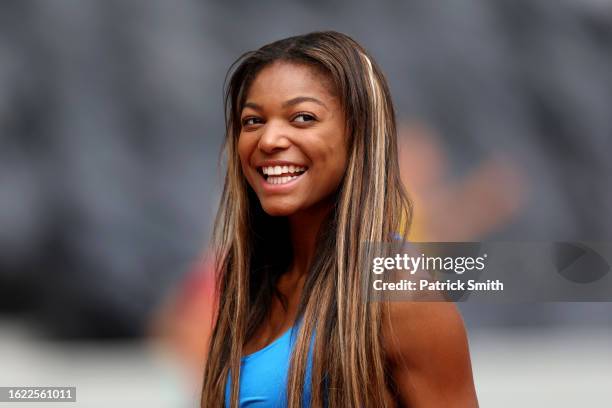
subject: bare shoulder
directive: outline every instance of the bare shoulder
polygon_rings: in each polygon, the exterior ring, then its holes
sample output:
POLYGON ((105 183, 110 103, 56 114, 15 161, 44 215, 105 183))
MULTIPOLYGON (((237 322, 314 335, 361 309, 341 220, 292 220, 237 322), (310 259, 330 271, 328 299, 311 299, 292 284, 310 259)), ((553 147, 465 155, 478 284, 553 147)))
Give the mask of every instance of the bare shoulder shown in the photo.
POLYGON ((418 358, 420 353, 411 353, 417 348, 432 348, 435 344, 442 345, 446 343, 454 344, 456 340, 461 343, 466 341, 467 336, 462 318, 455 304, 447 302, 390 302, 383 316, 383 335, 385 346, 388 351, 388 357, 392 358, 401 356, 405 358, 418 358))
POLYGON ((398 396, 405 406, 416 407, 441 406, 454 407, 477 407, 467 336, 463 320, 455 304, 447 302, 390 302, 383 316, 382 334, 387 360, 398 388, 398 396))

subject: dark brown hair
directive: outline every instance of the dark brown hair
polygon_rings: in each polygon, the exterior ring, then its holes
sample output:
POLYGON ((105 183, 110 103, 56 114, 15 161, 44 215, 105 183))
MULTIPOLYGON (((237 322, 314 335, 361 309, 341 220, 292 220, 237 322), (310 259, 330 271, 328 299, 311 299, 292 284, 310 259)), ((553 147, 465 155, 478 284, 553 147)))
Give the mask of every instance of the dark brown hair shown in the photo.
POLYGON ((261 69, 275 61, 284 61, 308 65, 325 74, 343 107, 349 131, 347 170, 336 193, 335 204, 319 235, 314 262, 309 271, 299 303, 298 318, 302 321, 291 359, 287 386, 288 408, 301 408, 307 358, 311 337, 315 335, 313 355, 311 408, 323 407, 324 397, 330 407, 386 407, 385 388, 390 386, 381 339, 382 305, 377 302, 370 302, 358 261, 366 256, 363 242, 387 242, 396 231, 407 231, 413 210, 401 184, 398 165, 395 114, 386 80, 373 58, 356 42, 347 35, 332 31, 324 31, 286 38, 242 55, 230 68, 231 75, 225 94, 227 172, 213 236, 213 245, 216 256, 217 286, 219 301, 205 369, 201 403, 206 408, 223 406, 227 377, 231 376, 231 408, 237 407, 241 357, 243 345, 263 322, 273 297, 279 295, 275 288, 278 277, 285 272, 291 259, 286 218, 267 216, 242 172, 236 146, 241 129, 240 116, 248 89, 261 69))

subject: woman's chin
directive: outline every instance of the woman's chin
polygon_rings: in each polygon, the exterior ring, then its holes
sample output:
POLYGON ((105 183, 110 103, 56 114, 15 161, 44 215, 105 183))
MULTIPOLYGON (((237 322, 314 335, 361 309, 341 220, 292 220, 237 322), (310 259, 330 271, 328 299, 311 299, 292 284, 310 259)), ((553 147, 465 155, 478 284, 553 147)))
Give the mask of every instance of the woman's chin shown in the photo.
POLYGON ((286 203, 262 203, 262 208, 268 215, 273 216, 289 216, 297 212, 297 208, 293 205, 289 205, 286 203))

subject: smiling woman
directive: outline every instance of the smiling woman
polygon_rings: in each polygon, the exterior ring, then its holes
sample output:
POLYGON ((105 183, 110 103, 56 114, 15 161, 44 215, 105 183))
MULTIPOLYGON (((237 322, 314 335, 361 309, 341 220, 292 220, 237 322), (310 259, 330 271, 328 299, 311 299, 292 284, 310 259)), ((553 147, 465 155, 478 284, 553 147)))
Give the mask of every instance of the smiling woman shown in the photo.
POLYGON ((226 91, 226 146, 228 167, 213 238, 216 257, 218 304, 204 375, 201 407, 409 407, 477 407, 465 332, 461 318, 452 304, 402 303, 391 304, 371 301, 360 268, 365 242, 390 242, 398 231, 407 231, 412 211, 399 177, 395 116, 386 80, 374 60, 359 44, 344 34, 328 31, 287 38, 245 54, 237 60, 226 91))
POLYGON ((308 211, 315 205, 329 207, 329 199, 333 191, 337 189, 346 168, 347 156, 347 139, 344 114, 339 100, 323 84, 329 80, 308 65, 277 61, 261 70, 250 87, 242 114, 242 127, 238 142, 238 150, 245 177, 255 192, 265 212, 277 216, 300 216, 301 212, 308 211))

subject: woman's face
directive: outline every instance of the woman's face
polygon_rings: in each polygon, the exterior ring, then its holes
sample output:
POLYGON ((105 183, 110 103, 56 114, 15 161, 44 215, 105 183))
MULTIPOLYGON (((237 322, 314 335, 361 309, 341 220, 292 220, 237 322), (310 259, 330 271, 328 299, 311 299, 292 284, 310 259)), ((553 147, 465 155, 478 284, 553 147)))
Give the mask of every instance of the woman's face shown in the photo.
POLYGON ((272 216, 289 216, 312 208, 318 204, 322 204, 338 187, 347 165, 347 138, 345 126, 345 116, 338 98, 330 93, 330 80, 308 65, 277 61, 262 69, 251 84, 241 115, 241 129, 238 144, 238 148, 242 169, 249 183, 257 195, 264 210, 272 216))

